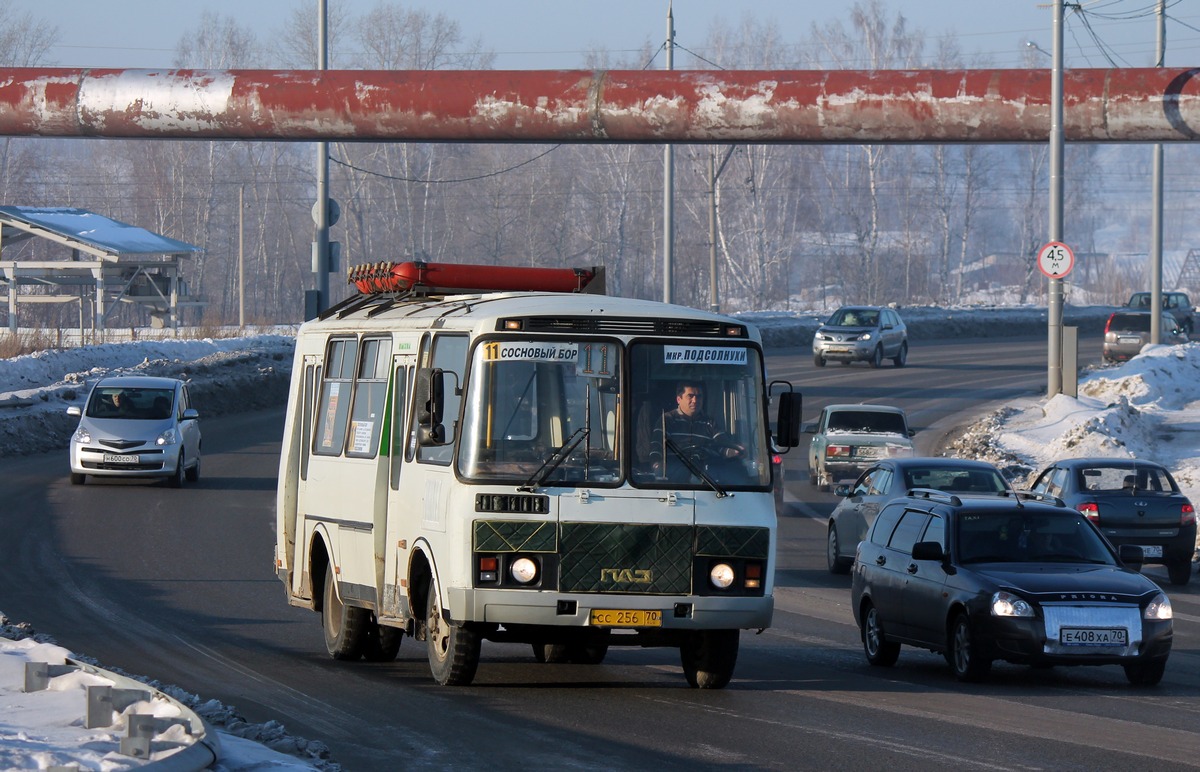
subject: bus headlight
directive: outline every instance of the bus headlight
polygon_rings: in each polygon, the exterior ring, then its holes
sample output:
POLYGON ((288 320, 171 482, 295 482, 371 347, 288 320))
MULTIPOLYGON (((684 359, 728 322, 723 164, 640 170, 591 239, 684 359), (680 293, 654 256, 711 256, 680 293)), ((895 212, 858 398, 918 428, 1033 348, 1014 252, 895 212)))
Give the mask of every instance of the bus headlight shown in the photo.
POLYGON ((735 577, 734 569, 728 563, 717 563, 710 568, 709 579, 713 586, 719 589, 727 589, 733 584, 735 577))
POLYGON ((536 563, 531 559, 522 557, 513 561, 510 567, 510 572, 514 580, 522 584, 530 584, 536 580, 538 575, 538 568, 536 563))

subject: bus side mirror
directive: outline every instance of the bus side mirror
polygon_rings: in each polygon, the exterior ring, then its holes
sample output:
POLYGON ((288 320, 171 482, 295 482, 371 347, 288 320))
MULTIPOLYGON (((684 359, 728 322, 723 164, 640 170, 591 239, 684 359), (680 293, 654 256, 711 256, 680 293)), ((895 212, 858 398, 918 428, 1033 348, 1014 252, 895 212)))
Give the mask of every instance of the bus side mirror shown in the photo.
POLYGON ((802 396, 799 392, 787 391, 779 394, 775 441, 778 446, 787 448, 796 447, 800 442, 801 430, 800 425, 802 409, 802 396))
POLYGON ((444 371, 437 368, 421 368, 417 371, 415 400, 418 444, 424 446, 433 446, 445 444, 445 427, 443 423, 444 401, 444 371))

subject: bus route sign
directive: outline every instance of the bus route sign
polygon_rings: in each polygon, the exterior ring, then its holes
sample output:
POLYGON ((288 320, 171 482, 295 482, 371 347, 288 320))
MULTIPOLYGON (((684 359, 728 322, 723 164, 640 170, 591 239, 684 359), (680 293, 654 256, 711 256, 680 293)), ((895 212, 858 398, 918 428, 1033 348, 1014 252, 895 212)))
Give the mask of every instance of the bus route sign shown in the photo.
POLYGON ((1038 253, 1038 266, 1040 271, 1050 279, 1061 279, 1068 275, 1073 268, 1075 257, 1070 247, 1063 243, 1055 241, 1047 243, 1038 253))

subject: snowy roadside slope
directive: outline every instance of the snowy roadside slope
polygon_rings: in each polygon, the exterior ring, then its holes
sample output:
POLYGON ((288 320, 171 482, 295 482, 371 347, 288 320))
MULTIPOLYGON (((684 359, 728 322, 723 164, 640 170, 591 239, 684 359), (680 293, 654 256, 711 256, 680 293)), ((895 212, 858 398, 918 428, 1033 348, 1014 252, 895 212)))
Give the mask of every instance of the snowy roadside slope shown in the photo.
POLYGON ((111 375, 138 374, 178 378, 186 381, 203 418, 283 404, 286 398, 295 338, 283 335, 258 335, 245 338, 145 341, 43 351, 0 361, 0 456, 21 455, 66 449, 68 439, 79 421, 66 415, 68 405, 81 405, 95 381, 111 375))
POLYGON ((1146 459, 1166 466, 1192 503, 1200 503, 1200 341, 1176 346, 1147 346, 1140 355, 1122 364, 1098 368, 1079 378, 1078 399, 1064 396, 1029 398, 997 410, 970 427, 951 447, 948 454, 981 458, 997 463, 1018 487, 1026 487, 1043 468, 1058 459, 1090 456, 1146 459))

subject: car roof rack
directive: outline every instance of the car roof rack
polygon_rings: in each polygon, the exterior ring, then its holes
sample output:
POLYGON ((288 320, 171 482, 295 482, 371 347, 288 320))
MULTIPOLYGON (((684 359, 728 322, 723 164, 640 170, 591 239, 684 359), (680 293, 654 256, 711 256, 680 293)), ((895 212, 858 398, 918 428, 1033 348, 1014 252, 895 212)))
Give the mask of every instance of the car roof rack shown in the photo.
POLYGON ((937 500, 941 503, 945 503, 957 507, 962 505, 962 501, 959 496, 940 490, 932 488, 913 488, 909 490, 907 495, 912 498, 922 498, 928 500, 937 500))
POLYGON ((1011 492, 1005 492, 1004 496, 1011 496, 1015 498, 1019 505, 1023 505, 1022 502, 1025 499, 1040 501, 1051 504, 1057 507, 1067 507, 1064 500, 1056 496, 1042 492, 1030 490, 1015 490, 1011 492))

